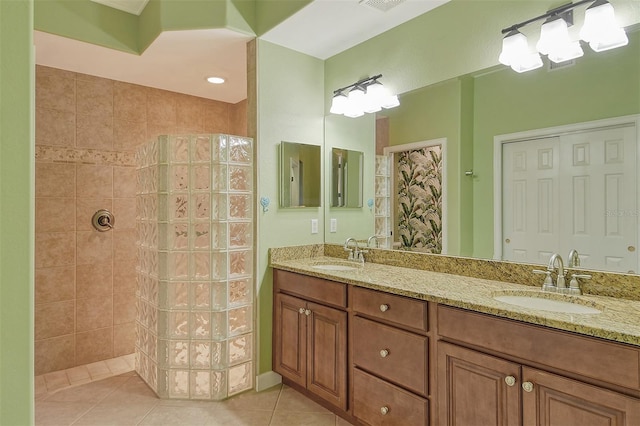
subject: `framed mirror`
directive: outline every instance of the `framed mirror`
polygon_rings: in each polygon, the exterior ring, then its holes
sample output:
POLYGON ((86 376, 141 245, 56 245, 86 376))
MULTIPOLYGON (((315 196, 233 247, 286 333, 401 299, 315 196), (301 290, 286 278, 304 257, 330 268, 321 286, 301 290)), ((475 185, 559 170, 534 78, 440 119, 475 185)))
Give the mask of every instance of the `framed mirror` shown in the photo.
POLYGON ((280 207, 287 208, 321 207, 321 146, 283 141, 280 145, 280 207))
POLYGON ((336 207, 357 208, 362 207, 363 193, 363 166, 364 156, 363 152, 337 148, 332 148, 331 167, 332 172, 331 197, 331 207, 336 207))

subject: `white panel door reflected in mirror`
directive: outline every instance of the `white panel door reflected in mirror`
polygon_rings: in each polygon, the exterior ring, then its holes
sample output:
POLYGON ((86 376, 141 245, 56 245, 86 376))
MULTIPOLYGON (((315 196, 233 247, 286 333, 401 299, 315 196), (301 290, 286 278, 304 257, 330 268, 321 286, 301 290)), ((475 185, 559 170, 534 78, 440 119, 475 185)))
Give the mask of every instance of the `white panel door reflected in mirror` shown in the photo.
POLYGON ((331 159, 332 163, 331 207, 360 208, 363 204, 363 166, 364 156, 363 152, 337 148, 332 148, 332 155, 331 159))
POLYGON ((280 207, 292 208, 305 207, 321 207, 321 147, 317 145, 312 145, 289 142, 281 142, 280 147, 280 207))

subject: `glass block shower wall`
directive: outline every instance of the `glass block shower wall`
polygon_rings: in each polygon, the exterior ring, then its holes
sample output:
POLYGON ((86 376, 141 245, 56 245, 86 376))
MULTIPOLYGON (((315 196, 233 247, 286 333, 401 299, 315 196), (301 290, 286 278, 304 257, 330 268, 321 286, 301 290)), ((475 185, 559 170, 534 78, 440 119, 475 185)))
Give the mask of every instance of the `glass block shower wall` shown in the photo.
POLYGON ((194 136, 165 136, 140 147, 136 153, 138 250, 136 336, 136 371, 161 398, 219 400, 253 387, 253 286, 253 207, 253 152, 251 139, 227 135, 198 135, 194 136))
POLYGON ((375 218, 375 234, 381 248, 392 248, 393 240, 391 234, 390 214, 392 201, 390 197, 391 191, 390 185, 391 167, 390 156, 384 155, 376 155, 375 160, 375 208, 374 212, 375 218))

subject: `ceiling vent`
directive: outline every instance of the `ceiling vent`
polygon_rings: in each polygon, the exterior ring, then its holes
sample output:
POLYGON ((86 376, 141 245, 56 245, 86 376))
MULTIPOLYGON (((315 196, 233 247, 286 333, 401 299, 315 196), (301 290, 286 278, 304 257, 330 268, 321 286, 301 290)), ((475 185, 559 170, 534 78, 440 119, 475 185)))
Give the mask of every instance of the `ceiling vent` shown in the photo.
POLYGON ((383 12, 386 12, 404 2, 406 0, 360 0, 359 4, 368 6, 383 12))

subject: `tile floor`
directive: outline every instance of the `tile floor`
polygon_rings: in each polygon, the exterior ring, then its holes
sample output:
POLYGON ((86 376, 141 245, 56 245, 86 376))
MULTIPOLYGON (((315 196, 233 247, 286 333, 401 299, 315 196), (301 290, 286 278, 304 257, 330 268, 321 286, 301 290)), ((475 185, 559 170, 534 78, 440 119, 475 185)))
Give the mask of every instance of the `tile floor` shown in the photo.
MULTIPOLYGON (((158 399, 134 371, 109 376, 103 371, 103 378, 79 384, 60 385, 63 381, 58 371, 57 381, 44 379, 45 385, 52 384, 51 389, 43 389, 41 383, 35 403, 36 426, 54 425, 58 426, 105 425, 179 425, 183 426, 210 425, 240 426, 245 425, 269 425, 296 426, 300 425, 323 426, 345 426, 350 424, 286 385, 279 385, 261 392, 250 391, 220 402, 165 400, 158 399)), ((77 369, 71 375, 78 374, 77 369)), ((94 366, 94 371, 101 371, 94 366)))

